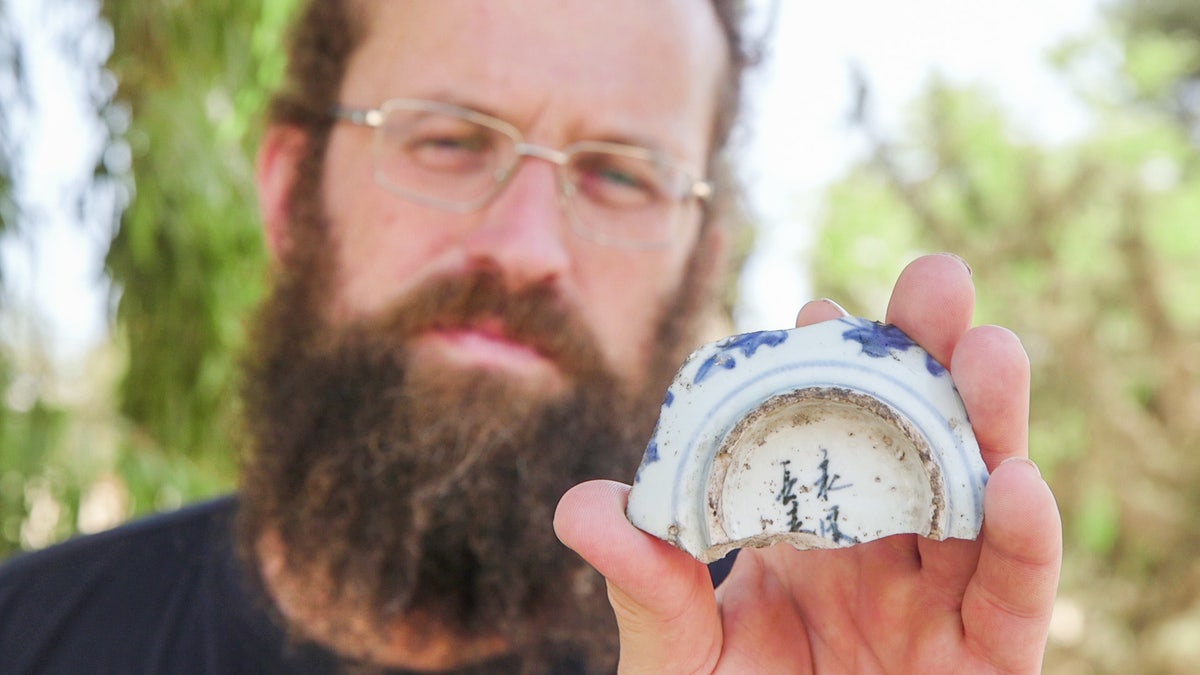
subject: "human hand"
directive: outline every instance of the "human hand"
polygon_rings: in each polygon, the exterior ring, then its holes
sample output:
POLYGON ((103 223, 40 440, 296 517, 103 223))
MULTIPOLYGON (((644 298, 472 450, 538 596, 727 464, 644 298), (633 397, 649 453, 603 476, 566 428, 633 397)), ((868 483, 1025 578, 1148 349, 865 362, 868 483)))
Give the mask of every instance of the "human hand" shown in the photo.
MULTIPOLYGON (((706 566, 682 551, 633 527, 624 515, 629 487, 609 480, 577 485, 561 499, 553 524, 560 539, 605 576, 620 632, 620 671, 630 673, 774 673, 797 672, 944 673, 982 672, 1031 673, 1040 671, 1061 562, 1061 524, 1054 497, 1028 457, 1029 364, 1016 335, 998 326, 971 327, 975 292, 966 265, 953 256, 936 255, 915 260, 898 279, 887 312, 887 322, 895 324, 949 368, 965 404, 990 476, 985 495, 983 528, 978 540, 933 541, 914 535, 899 535, 843 549, 798 551, 787 545, 742 550, 728 578, 714 593, 706 566)), ((797 326, 844 316, 832 302, 815 301, 800 310, 797 326)))

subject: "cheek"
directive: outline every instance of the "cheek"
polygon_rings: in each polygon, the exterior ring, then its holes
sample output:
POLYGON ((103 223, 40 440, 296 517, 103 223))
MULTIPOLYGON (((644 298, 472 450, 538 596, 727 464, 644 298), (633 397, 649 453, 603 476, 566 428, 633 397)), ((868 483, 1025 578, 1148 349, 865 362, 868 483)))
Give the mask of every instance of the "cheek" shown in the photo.
POLYGON ((333 310, 336 318, 351 318, 369 315, 383 308, 405 292, 453 243, 454 231, 443 223, 431 222, 428 214, 412 214, 412 207, 387 194, 381 194, 372 185, 362 190, 356 198, 342 201, 340 207, 330 200, 331 226, 331 246, 337 261, 337 286, 333 310))
POLYGON ((615 368, 645 369, 651 350, 651 343, 666 305, 682 284, 686 262, 685 253, 673 251, 668 253, 615 250, 615 256, 595 256, 593 264, 581 265, 581 277, 583 312, 588 317, 602 350, 615 368))
MULTIPOLYGON (((398 229, 386 226, 397 221, 396 204, 375 184, 369 146, 364 145, 370 137, 356 128, 339 128, 332 133, 326 155, 321 187, 323 205, 330 230, 327 244, 335 261, 335 289, 331 311, 335 320, 364 315, 383 304, 413 262, 400 244, 398 229)), ((414 257, 422 252, 412 249, 414 257)))

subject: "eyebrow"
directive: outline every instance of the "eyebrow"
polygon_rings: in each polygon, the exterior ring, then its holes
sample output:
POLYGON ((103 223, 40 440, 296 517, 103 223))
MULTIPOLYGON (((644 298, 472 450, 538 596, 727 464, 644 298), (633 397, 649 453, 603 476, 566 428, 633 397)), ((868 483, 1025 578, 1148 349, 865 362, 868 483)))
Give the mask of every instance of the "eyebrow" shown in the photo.
MULTIPOLYGON (((600 141, 644 148, 653 152, 660 153, 687 164, 693 163, 684 157, 682 148, 670 148, 660 139, 630 130, 606 131, 598 134, 581 134, 574 140, 600 141)), ((507 115, 481 100, 462 95, 461 93, 439 88, 407 96, 398 96, 394 98, 411 98, 443 102, 478 112, 504 121, 517 127, 522 134, 526 134, 526 129, 507 115)))

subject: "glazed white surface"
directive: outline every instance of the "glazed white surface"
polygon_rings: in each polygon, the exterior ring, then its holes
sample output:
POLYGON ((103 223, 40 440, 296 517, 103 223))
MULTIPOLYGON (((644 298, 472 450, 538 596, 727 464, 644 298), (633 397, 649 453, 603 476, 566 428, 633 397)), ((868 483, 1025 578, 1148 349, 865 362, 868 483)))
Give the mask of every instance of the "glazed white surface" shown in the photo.
POLYGON ((987 473, 965 411, 948 372, 896 328, 850 317, 786 331, 769 331, 732 336, 700 348, 685 362, 668 391, 656 429, 637 474, 626 513, 633 524, 708 562, 735 548, 786 541, 799 548, 840 548, 903 532, 936 538, 976 538, 982 522, 982 495, 987 473))

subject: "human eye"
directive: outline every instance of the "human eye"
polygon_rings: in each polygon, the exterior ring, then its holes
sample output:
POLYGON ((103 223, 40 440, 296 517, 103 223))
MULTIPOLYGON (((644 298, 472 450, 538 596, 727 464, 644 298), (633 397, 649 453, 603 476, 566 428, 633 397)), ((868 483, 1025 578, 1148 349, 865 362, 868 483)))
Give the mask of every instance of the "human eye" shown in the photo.
POLYGON ((390 135, 392 147, 405 162, 425 170, 444 173, 467 173, 487 168, 489 153, 494 152, 495 142, 492 134, 479 125, 460 119, 443 116, 428 116, 396 129, 390 135))
POLYGON ((579 191, 588 199, 599 204, 616 208, 632 208, 650 205, 664 198, 663 180, 655 164, 646 159, 605 152, 584 152, 576 155, 572 170, 572 177, 579 191))
POLYGON ((482 152, 486 146, 486 139, 476 132, 466 135, 443 134, 423 136, 412 139, 410 146, 417 150, 429 150, 434 151, 457 152, 468 154, 476 154, 482 152))

